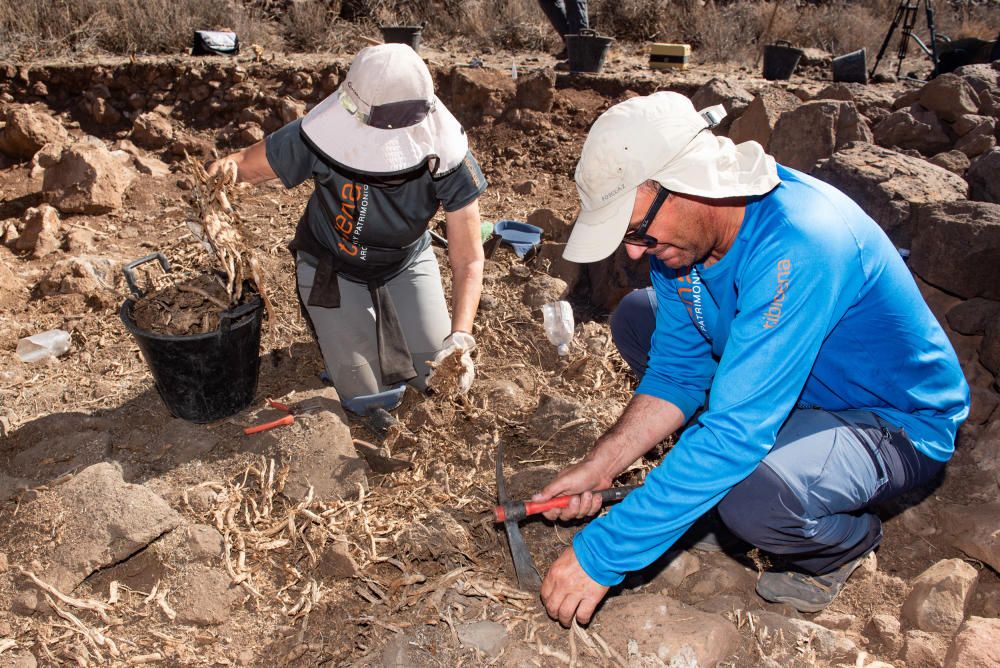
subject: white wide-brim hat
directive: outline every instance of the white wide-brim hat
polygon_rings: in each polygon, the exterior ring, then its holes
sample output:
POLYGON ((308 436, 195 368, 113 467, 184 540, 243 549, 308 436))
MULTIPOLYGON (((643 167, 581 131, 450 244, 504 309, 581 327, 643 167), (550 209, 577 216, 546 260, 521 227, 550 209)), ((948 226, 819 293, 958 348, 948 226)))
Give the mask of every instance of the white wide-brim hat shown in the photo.
POLYGON ((629 226, 639 186, 647 180, 655 180, 670 191, 714 199, 760 195, 768 192, 779 184, 775 161, 757 142, 749 141, 737 145, 727 138, 714 135, 710 130, 726 113, 719 106, 698 113, 687 97, 673 92, 659 92, 648 96, 633 98, 611 107, 596 120, 586 139, 575 174, 581 209, 564 251, 566 260, 582 263, 600 261, 615 251, 629 226))
POLYGON ((461 164, 468 151, 468 138, 461 125, 434 93, 431 75, 426 65, 408 44, 383 44, 362 49, 355 57, 341 86, 306 115, 301 126, 304 136, 315 149, 334 162, 352 171, 381 175, 388 175, 410 171, 429 161, 433 172, 447 172, 461 164), (401 120, 397 127, 392 125, 393 117, 401 120))

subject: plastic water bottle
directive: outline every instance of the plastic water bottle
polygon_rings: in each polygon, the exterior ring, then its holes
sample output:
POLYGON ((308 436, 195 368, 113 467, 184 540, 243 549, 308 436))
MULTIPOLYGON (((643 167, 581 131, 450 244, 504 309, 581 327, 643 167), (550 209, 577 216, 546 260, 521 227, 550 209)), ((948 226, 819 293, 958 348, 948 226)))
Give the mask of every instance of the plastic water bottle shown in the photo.
POLYGON ((516 59, 512 59, 512 64, 511 73, 512 79, 516 81, 518 77, 518 70, 517 66, 516 59))
POLYGON ((20 360, 27 363, 31 363, 51 357, 57 357, 67 352, 70 346, 71 337, 69 333, 60 329, 53 329, 20 339, 16 348, 16 353, 20 360))
POLYGON ((569 351, 569 344, 572 340, 574 333, 574 318, 571 306, 568 302, 560 300, 546 304, 542 307, 544 328, 549 341, 556 346, 559 356, 566 356, 569 351))

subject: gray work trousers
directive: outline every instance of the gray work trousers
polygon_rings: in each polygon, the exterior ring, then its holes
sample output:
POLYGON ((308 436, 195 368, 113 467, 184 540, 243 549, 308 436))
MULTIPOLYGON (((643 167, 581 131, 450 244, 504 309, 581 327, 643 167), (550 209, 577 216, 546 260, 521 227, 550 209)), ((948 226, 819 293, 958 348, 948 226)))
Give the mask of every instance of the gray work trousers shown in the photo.
MULTIPOLYGON (((326 308, 308 305, 316 270, 316 259, 299 251, 296 267, 298 290, 312 322, 327 372, 346 409, 365 416, 374 407, 393 408, 402 398, 404 385, 386 386, 381 383, 375 324, 375 312, 367 286, 338 277, 341 300, 340 308, 326 308)), ((421 391, 425 389, 429 365, 451 330, 451 321, 444 295, 438 263, 432 248, 428 247, 409 267, 386 284, 393 301, 405 339, 418 375, 409 383, 421 391)))

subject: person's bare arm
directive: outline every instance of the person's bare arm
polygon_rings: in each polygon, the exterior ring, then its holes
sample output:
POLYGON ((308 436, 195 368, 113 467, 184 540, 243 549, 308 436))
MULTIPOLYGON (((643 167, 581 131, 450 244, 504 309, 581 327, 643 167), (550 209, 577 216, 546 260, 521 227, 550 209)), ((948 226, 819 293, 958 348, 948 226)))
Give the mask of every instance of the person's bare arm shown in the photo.
POLYGON ((452 271, 452 331, 463 331, 471 334, 473 323, 481 296, 484 256, 481 239, 479 206, 477 200, 459 210, 445 213, 448 244, 448 253, 452 271))
POLYGON ((266 155, 265 140, 261 140, 251 146, 209 163, 206 168, 209 173, 214 174, 226 161, 235 163, 237 170, 237 181, 250 183, 255 185, 277 177, 270 165, 266 155))
POLYGON ((672 403, 649 395, 635 394, 615 424, 595 442, 594 446, 583 460, 562 470, 534 499, 539 501, 562 495, 576 495, 567 508, 550 510, 544 514, 549 519, 570 520, 596 514, 601 506, 601 497, 590 492, 611 486, 613 479, 654 446, 683 426, 685 419, 680 409, 672 403))

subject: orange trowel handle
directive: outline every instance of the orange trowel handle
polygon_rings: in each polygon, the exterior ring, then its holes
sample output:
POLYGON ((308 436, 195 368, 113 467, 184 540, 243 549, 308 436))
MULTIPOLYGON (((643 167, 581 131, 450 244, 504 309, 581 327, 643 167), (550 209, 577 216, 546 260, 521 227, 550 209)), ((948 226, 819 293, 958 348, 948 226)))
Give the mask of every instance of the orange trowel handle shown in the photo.
POLYGON ((251 427, 244 428, 244 435, 250 435, 265 431, 280 426, 293 424, 294 416, 289 414, 273 421, 251 427))
MULTIPOLYGON (((509 502, 496 506, 494 510, 495 522, 500 523, 511 520, 518 521, 528 516, 542 513, 550 509, 567 507, 574 496, 558 496, 542 502, 524 501, 509 502)), ((619 501, 639 486, 633 485, 596 490, 592 493, 600 496, 602 500, 602 505, 619 501)))

